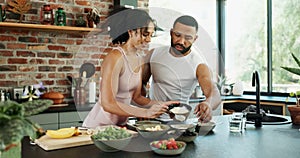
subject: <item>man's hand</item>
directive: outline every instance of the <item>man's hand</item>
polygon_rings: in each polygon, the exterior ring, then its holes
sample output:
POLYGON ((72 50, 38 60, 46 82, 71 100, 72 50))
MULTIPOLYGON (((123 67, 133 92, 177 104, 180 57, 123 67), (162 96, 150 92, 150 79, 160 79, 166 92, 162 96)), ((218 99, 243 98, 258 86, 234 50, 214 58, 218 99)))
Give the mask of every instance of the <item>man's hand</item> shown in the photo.
POLYGON ((195 107, 194 113, 198 119, 199 122, 209 122, 212 118, 212 109, 209 104, 208 102, 204 101, 200 103, 195 107))

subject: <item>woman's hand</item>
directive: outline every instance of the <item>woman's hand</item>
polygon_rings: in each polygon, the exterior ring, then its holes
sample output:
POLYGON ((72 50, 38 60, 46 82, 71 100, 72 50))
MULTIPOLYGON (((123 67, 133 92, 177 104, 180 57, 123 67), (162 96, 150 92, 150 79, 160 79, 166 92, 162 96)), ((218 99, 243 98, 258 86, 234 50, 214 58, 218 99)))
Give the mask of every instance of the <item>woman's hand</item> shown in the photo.
POLYGON ((170 105, 175 104, 179 104, 179 101, 168 101, 166 102, 158 102, 150 107, 147 111, 146 117, 149 118, 156 118, 163 114, 163 113, 167 112, 169 104, 170 105))

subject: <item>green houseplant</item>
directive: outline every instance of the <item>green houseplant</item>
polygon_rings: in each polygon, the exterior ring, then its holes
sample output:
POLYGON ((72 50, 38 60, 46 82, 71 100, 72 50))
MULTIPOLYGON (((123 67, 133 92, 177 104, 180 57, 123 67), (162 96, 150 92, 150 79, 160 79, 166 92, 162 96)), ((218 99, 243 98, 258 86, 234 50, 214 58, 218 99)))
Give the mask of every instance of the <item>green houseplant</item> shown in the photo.
POLYGON ((24 136, 30 136, 30 138, 35 139, 39 137, 43 132, 42 128, 37 124, 29 120, 27 117, 38 113, 45 110, 45 109, 50 108, 48 107, 54 103, 50 100, 42 100, 38 100, 30 101, 22 103, 18 103, 14 101, 9 100, 4 102, 0 102, 0 125, 1 129, 0 134, 0 157, 4 158, 7 157, 11 158, 20 157, 20 153, 21 147, 20 148, 21 141, 24 136))
MULTIPOLYGON (((297 124, 297 125, 299 124, 300 126, 300 101, 299 97, 300 95, 300 91, 295 91, 297 92, 292 92, 290 93, 290 97, 296 97, 296 105, 294 106, 288 106, 288 109, 290 113, 292 120, 293 124, 297 124)), ((299 66, 297 67, 286 67, 282 66, 280 67, 290 72, 299 76, 300 76, 300 60, 292 53, 293 58, 297 64, 299 66)))
POLYGON ((300 76, 300 61, 292 52, 291 56, 292 55, 294 59, 298 66, 299 67, 288 67, 282 66, 280 67, 292 73, 300 76))

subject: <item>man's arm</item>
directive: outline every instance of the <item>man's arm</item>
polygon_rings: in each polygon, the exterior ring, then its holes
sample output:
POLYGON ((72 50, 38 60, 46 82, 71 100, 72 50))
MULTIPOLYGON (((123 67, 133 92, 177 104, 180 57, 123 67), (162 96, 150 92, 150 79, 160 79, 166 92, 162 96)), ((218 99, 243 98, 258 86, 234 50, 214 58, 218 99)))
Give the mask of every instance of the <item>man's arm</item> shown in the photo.
POLYGON ((197 105, 194 112, 199 119, 199 121, 203 121, 206 122, 212 119, 212 110, 215 110, 220 105, 221 101, 221 99, 219 91, 217 87, 212 78, 211 72, 207 65, 205 64, 199 64, 196 71, 196 74, 199 84, 200 85, 204 95, 206 96, 206 100, 197 105))
POLYGON ((152 50, 150 50, 144 58, 144 62, 142 68, 142 85, 141 94, 144 96, 146 96, 147 91, 145 90, 147 90, 146 87, 149 80, 152 74, 151 72, 150 61, 151 56, 153 52, 153 48, 152 50))

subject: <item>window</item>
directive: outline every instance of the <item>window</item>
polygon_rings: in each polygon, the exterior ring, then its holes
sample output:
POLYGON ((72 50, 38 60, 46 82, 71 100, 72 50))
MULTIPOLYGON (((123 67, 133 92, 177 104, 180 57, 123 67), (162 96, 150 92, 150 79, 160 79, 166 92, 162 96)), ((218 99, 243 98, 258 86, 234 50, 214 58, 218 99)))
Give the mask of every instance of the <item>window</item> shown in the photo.
POLYGON ((246 91, 255 91, 254 87, 251 86, 252 77, 252 73, 255 69, 260 73, 261 85, 261 91, 269 94, 276 93, 288 93, 300 88, 299 81, 300 81, 299 76, 294 75, 280 68, 280 66, 297 66, 290 53, 293 53, 299 57, 300 45, 300 21, 298 16, 300 15, 300 0, 288 0, 284 1, 278 0, 226 0, 224 4, 225 16, 225 39, 225 76, 233 83, 241 80, 246 91))
MULTIPOLYGON (((224 73, 228 80, 228 83, 242 82, 245 91, 250 93, 255 91, 255 87, 252 87, 252 73, 256 70, 260 73, 261 92, 267 94, 285 94, 300 89, 300 77, 281 69, 280 66, 285 66, 296 67, 297 65, 290 54, 293 53, 300 58, 300 0, 214 0, 187 0, 181 3, 170 0, 149 0, 149 8, 163 6, 170 10, 163 12, 152 11, 158 14, 168 15, 169 17, 162 20, 158 24, 170 28, 177 14, 174 13, 189 14, 195 17, 199 23, 211 38, 214 44, 218 41, 220 50, 225 50, 221 54, 225 57, 218 62, 224 62, 224 73), (215 30, 222 30, 219 33, 215 30)), ((209 54, 219 54, 213 47, 207 47, 203 50, 209 63, 213 63, 216 56, 209 56, 209 54)), ((163 42, 157 38, 153 39, 153 43, 164 43, 169 44, 169 33, 167 30, 163 42)), ((206 39, 199 39, 200 46, 206 45, 206 39)), ((213 67, 213 71, 218 73, 218 68, 213 67)))
POLYGON ((278 92, 290 92, 295 91, 300 89, 300 80, 299 76, 293 75, 279 67, 282 66, 297 67, 295 62, 290 54, 293 53, 300 59, 300 0, 283 0, 285 1, 277 0, 272 0, 272 61, 272 83, 273 91, 278 92))
POLYGON ((266 30, 267 26, 266 11, 266 0, 226 0, 224 8, 225 6, 225 75, 230 83, 241 82, 243 83, 244 89, 246 91, 254 91, 256 87, 252 87, 252 74, 255 69, 260 73, 261 91, 267 92, 267 41, 266 30))

